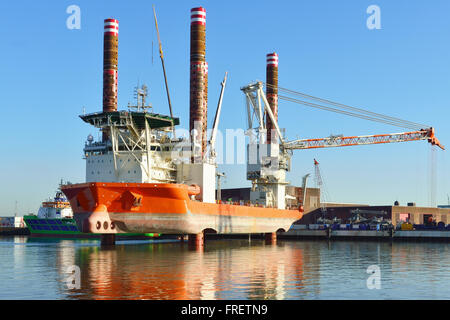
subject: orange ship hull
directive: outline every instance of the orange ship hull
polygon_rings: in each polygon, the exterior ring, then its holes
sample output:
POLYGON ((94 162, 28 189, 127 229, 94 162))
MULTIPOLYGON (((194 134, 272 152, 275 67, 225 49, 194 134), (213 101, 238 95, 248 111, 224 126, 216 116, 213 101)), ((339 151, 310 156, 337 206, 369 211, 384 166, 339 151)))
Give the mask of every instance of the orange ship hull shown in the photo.
POLYGON ((281 229, 287 231, 293 222, 301 218, 303 214, 297 210, 286 210, 238 205, 205 203, 190 199, 198 193, 198 188, 181 184, 133 183, 108 183, 94 182, 62 186, 62 190, 69 200, 76 220, 81 231, 91 233, 112 234, 133 232, 144 233, 154 232, 168 234, 196 234, 208 229, 221 234, 240 233, 272 233, 281 229))

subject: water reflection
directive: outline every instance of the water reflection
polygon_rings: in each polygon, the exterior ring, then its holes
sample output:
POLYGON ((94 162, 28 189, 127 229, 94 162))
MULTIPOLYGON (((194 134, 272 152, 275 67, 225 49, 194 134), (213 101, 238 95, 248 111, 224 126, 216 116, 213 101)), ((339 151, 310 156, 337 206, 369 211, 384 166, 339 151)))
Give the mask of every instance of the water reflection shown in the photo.
POLYGON ((304 262, 303 249, 282 245, 266 245, 262 242, 234 241, 211 241, 204 250, 190 250, 187 246, 178 243, 168 244, 125 245, 110 249, 95 247, 78 248, 75 254, 75 264, 80 265, 82 277, 80 290, 66 291, 67 297, 87 299, 255 299, 286 299, 286 288, 300 292, 305 290, 304 281, 304 262))
POLYGON ((100 248, 98 240, 50 240, 21 237, 0 238, 0 299, 215 299, 450 299, 450 266, 449 243, 411 243, 328 241, 294 241, 280 242, 276 245, 267 245, 262 241, 232 240, 208 241, 204 250, 192 250, 185 244, 175 243, 155 243, 145 242, 120 244, 111 249, 100 248), (370 290, 367 286, 367 268, 372 265, 378 265, 381 271, 381 290, 370 290), (67 268, 74 265, 79 266, 81 273, 81 287, 77 290, 69 290, 66 284, 67 268))

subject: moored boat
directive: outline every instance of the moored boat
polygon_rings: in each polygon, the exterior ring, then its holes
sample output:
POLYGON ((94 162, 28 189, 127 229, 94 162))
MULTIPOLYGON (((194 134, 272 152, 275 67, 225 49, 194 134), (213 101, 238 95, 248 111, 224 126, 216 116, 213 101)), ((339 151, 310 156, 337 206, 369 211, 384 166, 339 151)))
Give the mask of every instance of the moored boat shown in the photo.
MULTIPOLYGON (((43 202, 36 215, 25 215, 23 218, 25 224, 29 231, 31 236, 36 237, 76 238, 99 238, 99 234, 90 234, 80 231, 73 217, 73 213, 69 202, 63 193, 58 190, 54 198, 43 202)), ((147 238, 158 237, 160 234, 153 234, 149 233, 145 234, 139 233, 127 233, 122 235, 126 237, 147 238)))

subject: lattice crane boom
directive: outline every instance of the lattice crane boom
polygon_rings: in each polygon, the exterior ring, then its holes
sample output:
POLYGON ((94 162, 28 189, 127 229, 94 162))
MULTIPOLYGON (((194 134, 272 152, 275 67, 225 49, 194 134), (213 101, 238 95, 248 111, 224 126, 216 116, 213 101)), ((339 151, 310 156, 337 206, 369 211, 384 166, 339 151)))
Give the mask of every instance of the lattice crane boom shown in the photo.
POLYGON ((430 128, 417 131, 399 133, 374 135, 354 136, 345 137, 343 136, 331 136, 326 138, 312 139, 300 139, 283 143, 283 147, 288 150, 307 149, 350 146, 389 143, 413 141, 424 140, 428 140, 428 142, 439 147, 445 151, 444 147, 435 136, 434 132, 434 128, 430 128))

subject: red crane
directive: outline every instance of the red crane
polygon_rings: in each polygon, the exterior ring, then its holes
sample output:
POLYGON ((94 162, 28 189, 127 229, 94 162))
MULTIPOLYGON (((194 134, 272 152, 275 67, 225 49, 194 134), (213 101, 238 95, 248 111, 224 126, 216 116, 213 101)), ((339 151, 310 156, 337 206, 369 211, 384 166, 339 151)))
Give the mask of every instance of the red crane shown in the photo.
MULTIPOLYGON (((403 128, 412 129, 412 131, 398 133, 356 136, 351 136, 345 137, 341 135, 315 139, 299 139, 287 142, 282 140, 282 147, 287 150, 306 149, 363 145, 402 142, 423 140, 427 140, 431 145, 435 145, 444 150, 446 150, 436 137, 434 128, 429 126, 385 115, 320 98, 296 91, 280 87, 276 87, 280 93, 277 98, 287 101, 318 109, 334 112, 371 121, 392 125, 403 128)), ((266 83, 267 88, 273 85, 266 83)))
POLYGON ((347 137, 341 136, 331 136, 326 138, 310 139, 300 139, 284 143, 284 148, 292 150, 299 149, 312 149, 317 148, 338 147, 362 145, 376 144, 400 142, 427 140, 430 144, 438 146, 443 150, 445 150, 444 146, 439 141, 435 136, 434 132, 434 128, 430 128, 417 131, 399 133, 387 134, 356 136, 351 136, 347 137))

